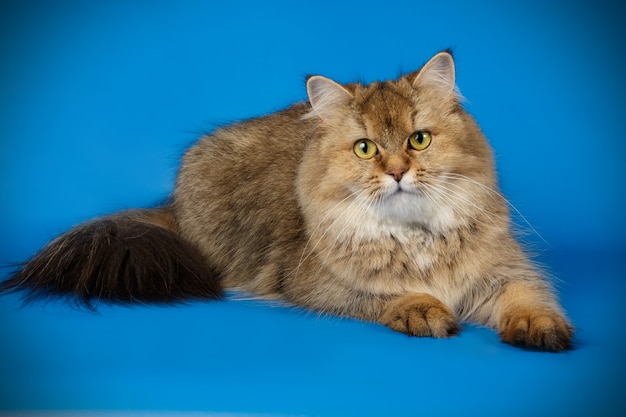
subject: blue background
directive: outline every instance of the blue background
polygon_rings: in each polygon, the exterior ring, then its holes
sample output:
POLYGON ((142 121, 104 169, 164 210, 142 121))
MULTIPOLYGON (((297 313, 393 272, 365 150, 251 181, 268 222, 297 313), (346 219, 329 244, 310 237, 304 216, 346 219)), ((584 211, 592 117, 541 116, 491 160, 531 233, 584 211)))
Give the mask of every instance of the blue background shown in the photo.
POLYGON ((165 198, 172 189, 180 155, 201 134, 229 122, 271 112, 305 98, 304 79, 306 74, 322 74, 342 82, 394 78, 400 73, 418 69, 433 53, 452 46, 456 56, 458 86, 495 150, 502 189, 524 218, 514 215, 527 242, 558 281, 563 303, 577 327, 577 350, 560 355, 526 352, 501 344, 492 330, 466 325, 460 336, 449 340, 407 338, 377 325, 314 315, 299 310, 234 300, 173 307, 104 307, 98 315, 55 303, 20 308, 19 296, 0 297, 0 410, 91 410, 282 415, 592 415, 622 415, 626 409, 625 339, 623 329, 626 260, 625 187, 625 14, 619 2, 542 1, 502 2, 420 1, 216 2, 186 1, 61 1, 4 1, 0 6, 0 265, 25 259, 51 238, 83 220, 125 208, 149 206, 165 198))

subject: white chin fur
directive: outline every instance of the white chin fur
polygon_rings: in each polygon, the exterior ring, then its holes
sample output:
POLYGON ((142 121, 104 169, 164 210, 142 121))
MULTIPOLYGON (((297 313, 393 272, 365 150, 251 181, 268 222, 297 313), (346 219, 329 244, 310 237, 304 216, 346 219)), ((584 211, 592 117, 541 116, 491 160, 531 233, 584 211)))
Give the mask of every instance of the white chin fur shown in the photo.
POLYGON ((384 198, 381 204, 377 205, 377 212, 382 222, 410 224, 417 224, 431 231, 440 233, 449 230, 458 226, 458 218, 450 206, 437 202, 420 192, 415 190, 411 191, 405 191, 393 192, 384 198))

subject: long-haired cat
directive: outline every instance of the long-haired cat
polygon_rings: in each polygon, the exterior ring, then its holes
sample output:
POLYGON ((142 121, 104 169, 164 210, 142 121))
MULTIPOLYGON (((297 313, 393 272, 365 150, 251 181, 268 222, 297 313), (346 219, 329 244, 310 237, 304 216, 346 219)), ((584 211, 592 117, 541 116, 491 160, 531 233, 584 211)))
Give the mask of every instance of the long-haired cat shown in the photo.
POLYGON ((53 240, 2 284, 2 292, 25 291, 27 299, 53 295, 72 297, 89 305, 95 300, 110 302, 168 302, 222 297, 223 288, 245 291, 263 298, 277 299, 315 311, 381 323, 399 332, 417 336, 446 337, 458 333, 460 322, 474 322, 495 328, 505 343, 542 350, 561 351, 570 348, 573 331, 552 290, 512 237, 507 203, 498 190, 491 149, 473 118, 464 111, 456 87, 453 56, 447 51, 436 54, 418 71, 391 81, 342 85, 320 75, 307 78, 308 100, 276 113, 228 126, 202 138, 185 153, 170 204, 155 209, 127 211, 87 222, 53 240))

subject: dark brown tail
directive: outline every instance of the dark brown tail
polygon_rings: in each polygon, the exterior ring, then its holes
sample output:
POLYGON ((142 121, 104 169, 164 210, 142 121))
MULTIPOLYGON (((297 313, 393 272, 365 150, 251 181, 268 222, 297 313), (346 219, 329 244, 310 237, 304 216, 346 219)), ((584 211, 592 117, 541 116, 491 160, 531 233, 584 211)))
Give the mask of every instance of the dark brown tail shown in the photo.
POLYGON ((20 291, 24 293, 26 303, 41 298, 58 297, 72 299, 89 307, 93 306, 92 302, 121 303, 147 302, 152 303, 171 303, 194 299, 216 299, 223 295, 216 273, 212 270, 197 248, 177 234, 173 215, 169 207, 148 210, 132 210, 88 222, 75 228, 53 240, 31 259, 26 262, 7 280, 0 284, 0 293, 20 291))

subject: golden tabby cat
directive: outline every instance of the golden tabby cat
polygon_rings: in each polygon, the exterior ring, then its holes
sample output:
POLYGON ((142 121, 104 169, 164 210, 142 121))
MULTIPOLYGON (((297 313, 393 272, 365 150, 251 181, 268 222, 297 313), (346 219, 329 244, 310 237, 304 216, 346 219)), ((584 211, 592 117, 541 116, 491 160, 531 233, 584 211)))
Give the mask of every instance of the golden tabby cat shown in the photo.
POLYGON ((498 191, 491 149, 475 121, 463 110, 455 85, 454 60, 449 52, 440 52, 416 72, 392 81, 342 85, 318 75, 307 79, 308 102, 296 104, 284 111, 225 127, 201 139, 185 155, 170 204, 156 209, 128 211, 88 222, 55 239, 3 284, 2 291, 25 291, 28 299, 51 295, 72 296, 88 305, 94 300, 123 303, 137 301, 169 302, 191 298, 219 298, 224 288, 250 292, 260 297, 281 300, 316 311, 378 322, 409 335, 447 337, 460 331, 459 322, 475 322, 495 328, 506 343, 557 352, 571 347, 572 330, 551 289, 511 235, 507 203, 498 191))

